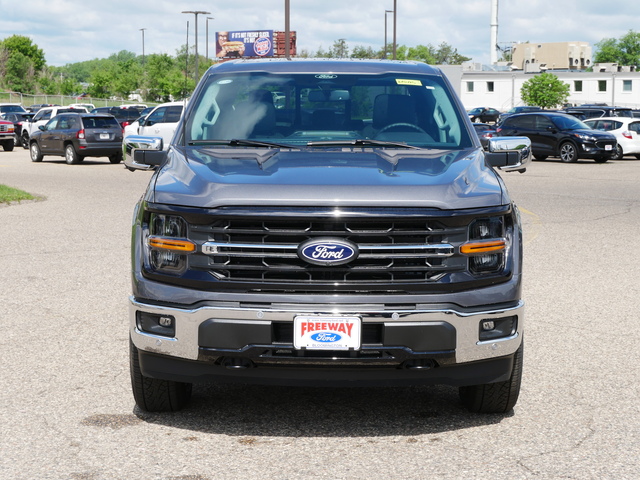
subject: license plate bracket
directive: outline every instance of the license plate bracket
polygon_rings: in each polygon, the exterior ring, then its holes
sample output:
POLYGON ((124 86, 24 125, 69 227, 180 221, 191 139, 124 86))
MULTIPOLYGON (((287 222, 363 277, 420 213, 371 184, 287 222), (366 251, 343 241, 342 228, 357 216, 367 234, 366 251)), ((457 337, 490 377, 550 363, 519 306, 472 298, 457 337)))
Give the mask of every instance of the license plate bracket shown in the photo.
POLYGON ((361 338, 362 322, 361 318, 357 316, 313 315, 299 315, 294 318, 294 348, 299 350, 301 349, 314 350, 359 350, 361 345, 361 338))

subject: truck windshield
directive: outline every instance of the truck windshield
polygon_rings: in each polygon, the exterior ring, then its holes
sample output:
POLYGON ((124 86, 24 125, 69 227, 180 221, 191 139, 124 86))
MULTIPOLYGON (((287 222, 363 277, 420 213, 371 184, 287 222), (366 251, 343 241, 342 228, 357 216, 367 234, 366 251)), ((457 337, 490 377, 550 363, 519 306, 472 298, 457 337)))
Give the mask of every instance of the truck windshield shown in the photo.
POLYGON ((192 103, 193 107, 186 123, 184 132, 186 145, 216 145, 243 146, 243 142, 230 142, 238 140, 254 140, 279 146, 302 147, 323 147, 344 145, 381 146, 396 148, 401 144, 422 148, 457 149, 470 147, 472 143, 458 108, 446 83, 438 76, 394 74, 298 74, 240 73, 231 75, 212 75, 192 103), (376 142, 360 142, 372 139, 376 142))

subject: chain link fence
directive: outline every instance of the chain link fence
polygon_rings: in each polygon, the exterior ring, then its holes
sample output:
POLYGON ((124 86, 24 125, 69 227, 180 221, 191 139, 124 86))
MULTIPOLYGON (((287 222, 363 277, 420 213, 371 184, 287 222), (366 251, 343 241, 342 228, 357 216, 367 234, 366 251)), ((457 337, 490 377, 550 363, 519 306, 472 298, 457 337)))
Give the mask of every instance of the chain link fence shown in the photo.
POLYGON ((96 107, 116 106, 129 105, 144 103, 150 106, 153 106, 147 102, 141 102, 98 98, 87 96, 78 96, 48 95, 44 94, 32 95, 13 92, 0 92, 0 103, 19 103, 25 108, 34 105, 38 105, 47 104, 65 106, 73 104, 92 104, 96 107))

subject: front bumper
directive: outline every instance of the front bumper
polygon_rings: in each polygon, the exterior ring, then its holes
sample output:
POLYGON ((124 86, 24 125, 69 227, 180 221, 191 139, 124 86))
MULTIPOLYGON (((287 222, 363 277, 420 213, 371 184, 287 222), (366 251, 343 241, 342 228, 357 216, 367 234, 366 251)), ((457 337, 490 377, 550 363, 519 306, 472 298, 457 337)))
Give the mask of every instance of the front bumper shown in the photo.
POLYGON ((190 309, 170 307, 141 302, 130 297, 130 332, 132 341, 139 351, 142 373, 147 376, 179 381, 230 380, 253 382, 257 380, 278 380, 286 384, 300 384, 334 380, 339 381, 393 384, 422 383, 474 384, 505 380, 510 375, 512 358, 522 341, 524 318, 524 305, 522 301, 502 308, 464 309, 454 306, 420 310, 396 310, 348 305, 319 307, 322 311, 310 311, 308 306, 288 306, 280 308, 229 308, 222 306, 206 306, 190 309), (298 315, 342 315, 357 316, 362 319, 363 333, 362 345, 359 351, 333 352, 306 352, 295 349, 286 329, 293 331, 293 318, 298 315), (139 312, 174 317, 175 335, 168 337, 141 330, 138 320, 139 312), (516 317, 516 329, 507 336, 487 341, 479 341, 480 323, 507 317, 516 317))

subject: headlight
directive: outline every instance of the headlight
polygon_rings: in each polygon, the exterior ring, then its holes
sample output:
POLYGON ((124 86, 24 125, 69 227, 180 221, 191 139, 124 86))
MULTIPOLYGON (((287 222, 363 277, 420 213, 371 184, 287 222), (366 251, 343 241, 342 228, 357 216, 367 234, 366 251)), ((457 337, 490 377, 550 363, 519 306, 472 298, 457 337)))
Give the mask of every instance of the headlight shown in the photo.
POLYGON ((147 239, 147 246, 149 250, 150 263, 155 270, 171 273, 180 273, 186 269, 187 261, 187 254, 196 251, 196 245, 187 238, 187 224, 181 217, 173 215, 155 214, 155 213, 150 216, 149 229, 150 236, 147 239))
POLYGON ((504 268, 505 262, 505 255, 508 245, 507 239, 505 237, 505 229, 503 217, 492 217, 474 220, 469 227, 469 241, 460 247, 460 252, 465 255, 469 256, 469 269, 472 274, 485 274, 498 273, 504 268))

